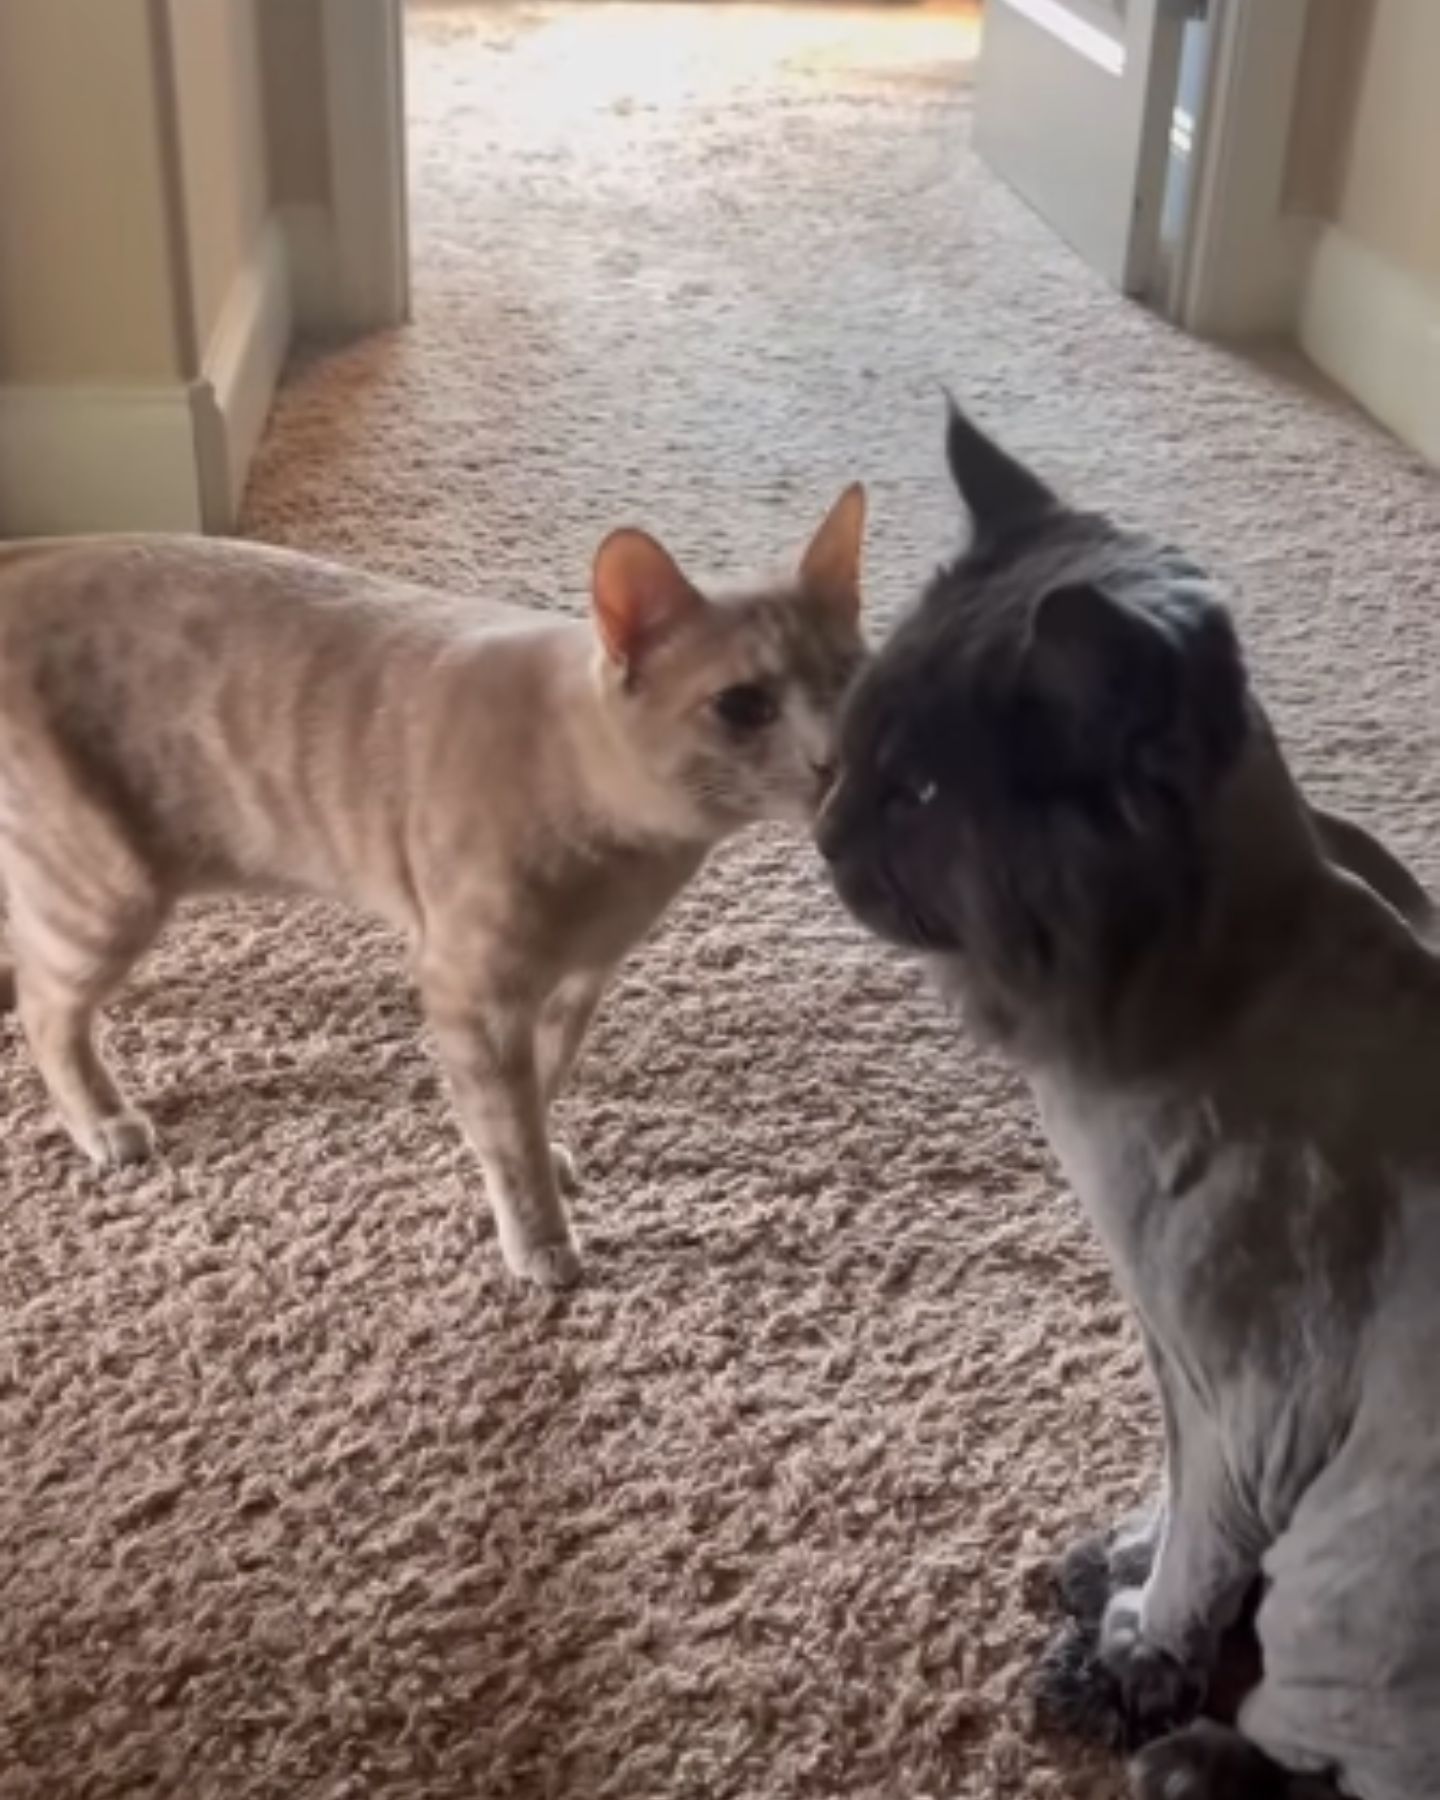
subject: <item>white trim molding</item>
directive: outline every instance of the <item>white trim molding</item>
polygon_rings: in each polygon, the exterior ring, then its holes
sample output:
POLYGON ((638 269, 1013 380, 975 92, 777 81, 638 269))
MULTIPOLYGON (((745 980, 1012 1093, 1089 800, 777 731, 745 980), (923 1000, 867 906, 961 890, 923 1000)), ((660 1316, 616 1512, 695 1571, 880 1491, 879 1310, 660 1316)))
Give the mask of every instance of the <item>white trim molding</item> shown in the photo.
POLYGON ((1440 287, 1427 284, 1380 255, 1340 228, 1329 224, 1319 233, 1300 316, 1300 343, 1310 359, 1386 427, 1436 465, 1440 465, 1440 287))
POLYGON ((279 218, 271 214, 234 281, 203 360, 201 377, 191 390, 204 529, 219 532, 232 530, 238 517, 247 473, 265 426, 292 337, 291 277, 285 238, 279 218))
POLYGON ((290 280, 281 226, 273 216, 262 230, 231 289, 196 380, 117 385, 0 387, 0 536, 60 535, 118 529, 224 533, 235 529, 249 466, 264 427, 291 338, 290 280))
POLYGON ((0 389, 0 536, 17 537, 128 530, 201 531, 203 522, 191 383, 118 386, 12 386, 0 389))
POLYGON ((314 257, 306 312, 317 329, 351 334, 399 326, 410 318, 410 270, 404 96, 403 0, 321 0, 331 192, 328 284, 317 281, 318 257, 314 257))
POLYGON ((1198 149, 1189 211, 1170 309, 1177 323, 1197 334, 1218 337, 1288 335, 1294 330, 1316 227, 1312 219, 1285 211, 1285 189, 1291 130, 1310 0, 1211 0, 1209 72, 1196 140, 1198 149))
POLYGON ((333 217, 329 207, 320 203, 287 203, 279 209, 278 216, 284 239, 290 278, 290 297, 295 331, 299 336, 321 338, 336 334, 342 309, 338 293, 337 255, 333 217))

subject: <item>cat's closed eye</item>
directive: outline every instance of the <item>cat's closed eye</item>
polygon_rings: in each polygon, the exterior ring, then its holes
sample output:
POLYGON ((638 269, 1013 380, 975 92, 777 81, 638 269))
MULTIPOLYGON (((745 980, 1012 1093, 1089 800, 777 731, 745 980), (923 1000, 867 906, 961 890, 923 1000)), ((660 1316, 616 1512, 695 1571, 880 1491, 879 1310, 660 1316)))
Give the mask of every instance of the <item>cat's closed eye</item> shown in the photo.
POLYGON ((711 702, 714 713, 727 727, 738 733, 750 733, 758 731, 773 723, 778 716, 778 702, 772 691, 759 683, 742 683, 733 685, 716 694, 711 702))
POLYGON ((923 811, 932 804, 939 792, 939 784, 932 777, 916 772, 894 778, 885 793, 885 809, 893 814, 913 815, 923 811))

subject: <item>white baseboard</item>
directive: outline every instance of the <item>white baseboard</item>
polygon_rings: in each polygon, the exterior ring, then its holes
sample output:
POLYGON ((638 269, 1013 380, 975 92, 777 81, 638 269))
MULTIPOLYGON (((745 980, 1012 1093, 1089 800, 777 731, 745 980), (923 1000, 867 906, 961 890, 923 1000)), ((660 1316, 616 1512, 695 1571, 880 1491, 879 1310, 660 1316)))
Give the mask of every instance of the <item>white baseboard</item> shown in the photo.
MULTIPOLYGON (((279 215, 289 263, 294 327, 298 336, 322 340, 348 340, 369 331, 389 329, 406 322, 409 316, 408 288, 400 295, 361 290, 352 265, 356 259, 353 249, 347 263, 343 234, 331 209, 318 203, 291 203, 280 209, 279 215)), ((357 235, 353 221, 349 231, 357 235)))
POLYGON ((246 473, 262 432, 290 340, 292 315, 286 246, 279 221, 270 220, 233 286, 196 381, 83 386, 0 386, 0 537, 138 530, 228 532, 236 524, 246 473))
POLYGON ((103 387, 15 386, 0 388, 0 535, 11 537, 132 530, 201 531, 203 523, 192 397, 186 383, 103 387))
POLYGON ((1428 459, 1440 466, 1440 287, 1428 285, 1381 256, 1338 227, 1327 225, 1317 239, 1301 309, 1300 340, 1309 358, 1381 422, 1428 459))
POLYGON ((404 89, 404 0, 315 0, 320 17, 323 78, 311 100, 323 113, 329 165, 328 196, 323 203, 288 204, 280 211, 290 261, 295 327, 300 336, 342 340, 403 325, 410 316, 409 234, 404 89))
POLYGON ((286 244, 280 221, 272 215, 265 223, 246 262, 235 279, 202 363, 202 375, 193 392, 197 454, 205 529, 220 532, 234 529, 248 471, 268 417, 292 336, 291 281, 286 244))
POLYGON ((340 335, 344 329, 344 311, 334 219, 328 207, 320 204, 288 204, 279 210, 290 275, 290 287, 295 331, 301 336, 322 338, 340 335))
POLYGON ((410 303, 404 88, 403 0, 319 0, 325 72, 325 98, 335 256, 334 329, 351 334, 394 328, 409 319, 410 303))
POLYGON ((1314 228, 1313 221, 1285 209, 1291 120, 1306 39, 1309 0, 1213 0, 1208 12, 1209 68, 1195 133, 1196 158, 1191 174, 1189 215, 1168 308, 1177 324, 1200 335, 1236 339, 1293 335, 1314 228))

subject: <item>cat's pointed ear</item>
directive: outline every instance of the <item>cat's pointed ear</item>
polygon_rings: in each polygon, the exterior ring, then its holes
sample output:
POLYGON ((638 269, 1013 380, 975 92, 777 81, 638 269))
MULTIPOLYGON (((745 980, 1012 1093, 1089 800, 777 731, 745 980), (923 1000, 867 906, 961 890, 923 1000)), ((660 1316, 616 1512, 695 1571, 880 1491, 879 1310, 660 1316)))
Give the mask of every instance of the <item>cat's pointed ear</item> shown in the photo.
POLYGON ((1021 667, 1021 684, 1028 699, 1039 704, 1061 743, 1092 768, 1109 763, 1112 749, 1163 732, 1173 718, 1178 698, 1180 652, 1161 624, 1088 583, 1060 586, 1044 594, 1035 607, 1021 667))
POLYGON ((807 546, 800 563, 800 579, 805 592, 829 604, 850 620, 857 620, 861 609, 861 570, 867 499, 863 485, 857 481, 844 490, 807 546))
POLYGON ((592 574, 592 610, 599 637, 610 660, 628 671, 633 670, 651 649, 681 623, 704 609, 707 603, 667 551, 655 539, 639 529, 625 528, 609 533, 596 552, 592 574))
POLYGON ((993 532, 1055 510, 1061 505, 1056 495, 1041 479, 1006 452, 965 415, 947 389, 948 422, 946 440, 947 459, 952 479, 972 518, 977 535, 993 532))
POLYGON ((1028 737, 1036 766, 1049 759, 1053 776, 1098 776, 1107 781, 1136 782, 1161 768, 1213 775, 1227 767, 1239 752, 1249 728, 1248 683, 1242 654, 1229 612, 1211 598, 1171 590, 1172 608, 1166 616, 1127 603, 1091 584, 1074 584, 1050 590, 1036 605, 1019 675, 1018 694, 1030 715, 1028 737))

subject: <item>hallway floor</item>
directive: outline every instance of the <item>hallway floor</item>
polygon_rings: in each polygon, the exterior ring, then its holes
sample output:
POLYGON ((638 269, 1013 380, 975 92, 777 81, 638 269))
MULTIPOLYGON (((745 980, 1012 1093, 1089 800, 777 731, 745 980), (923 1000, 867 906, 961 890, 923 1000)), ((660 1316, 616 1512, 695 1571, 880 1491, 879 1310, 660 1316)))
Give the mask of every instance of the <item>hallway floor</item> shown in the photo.
MULTIPOLYGON (((1132 1334, 1016 1084, 969 1046, 921 981, 842 918, 804 841, 781 832, 754 835, 718 859, 611 996, 561 1122, 588 1175, 580 1206, 591 1278, 570 1302, 519 1292, 501 1274, 476 1176, 435 1080, 394 943, 322 907, 206 905, 174 932, 116 1010, 112 1046, 161 1125, 167 1159, 103 1184, 77 1168, 15 1047, 0 1092, 11 1178, 0 1348, 0 1796, 29 1800, 140 1793, 196 1800, 1004 1800, 1117 1800, 1118 1772, 1037 1741, 1028 1715, 1028 1671, 1050 1625, 1046 1562, 1079 1528, 1133 1500, 1154 1470, 1153 1419, 1132 1334)), ((1440 876, 1440 486, 1357 415, 1166 327, 1112 295, 976 162, 969 143, 973 20, 961 12, 655 4, 414 7, 409 14, 416 273, 413 329, 296 363, 257 465, 245 524, 254 535, 543 606, 580 608, 594 543, 619 521, 645 522, 698 567, 741 576, 789 556, 853 476, 872 487, 872 613, 882 622, 958 539, 941 453, 943 380, 1073 494, 1168 529, 1233 577, 1261 688, 1315 793, 1377 822, 1432 880, 1440 876)))

